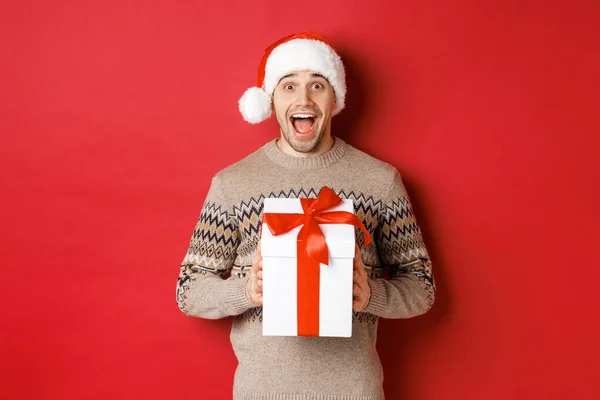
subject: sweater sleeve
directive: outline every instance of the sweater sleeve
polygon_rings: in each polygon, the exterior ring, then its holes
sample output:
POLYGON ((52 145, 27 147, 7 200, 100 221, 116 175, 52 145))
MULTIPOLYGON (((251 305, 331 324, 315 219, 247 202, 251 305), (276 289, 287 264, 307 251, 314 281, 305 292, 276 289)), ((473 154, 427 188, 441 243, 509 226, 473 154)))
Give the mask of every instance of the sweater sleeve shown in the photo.
POLYGON ((436 289, 430 259, 403 183, 400 174, 396 171, 387 198, 382 206, 375 235, 375 240, 381 262, 384 267, 388 272, 389 279, 368 279, 371 290, 371 298, 364 311, 385 318, 409 318, 423 314, 431 308, 434 302, 436 289))
POLYGON ((239 232, 236 220, 226 205, 218 173, 213 179, 201 212, 191 238, 188 250, 182 262, 177 283, 176 297, 179 308, 185 314, 191 317, 197 317, 211 319, 216 319, 240 314, 253 307, 246 293, 246 285, 247 277, 239 278, 232 275, 225 279, 230 272, 236 257, 236 252, 239 242, 239 232))

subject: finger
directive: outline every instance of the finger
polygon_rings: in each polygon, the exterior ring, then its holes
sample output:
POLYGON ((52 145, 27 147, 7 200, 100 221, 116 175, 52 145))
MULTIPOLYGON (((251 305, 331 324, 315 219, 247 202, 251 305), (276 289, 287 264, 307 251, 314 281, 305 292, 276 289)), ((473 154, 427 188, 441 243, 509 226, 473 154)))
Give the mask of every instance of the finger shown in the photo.
POLYGON ((258 279, 262 280, 263 278, 263 273, 262 269, 258 269, 256 272, 256 275, 258 279))
POLYGON ((353 262, 353 268, 354 270, 358 270, 360 266, 360 257, 355 254, 353 262))
POLYGON ((361 268, 360 271, 361 274, 366 280, 367 276, 367 271, 365 267, 363 266, 362 270, 361 268))
POLYGON ((353 282, 358 285, 358 287, 362 289, 362 290, 366 289, 367 284, 368 286, 367 280, 365 276, 361 274, 357 274, 354 278, 354 280, 353 282))
POLYGON ((370 278, 366 271, 366 270, 362 273, 361 277, 361 281, 362 281, 364 286, 367 287, 369 283, 370 278))
POLYGON ((366 279, 367 276, 366 269, 363 264, 358 265, 358 264, 355 263, 354 268, 354 274, 353 278, 356 282, 357 279, 366 279))
POLYGON ((256 272, 262 271, 263 267, 263 262, 261 258, 260 260, 258 260, 255 266, 256 268, 256 272))
POLYGON ((357 243, 355 246, 355 251, 354 258, 356 262, 362 263, 362 259, 360 249, 357 243))
POLYGON ((263 283, 262 279, 258 279, 257 282, 257 287, 261 289, 262 289, 262 285, 263 283))
POLYGON ((365 292, 368 289, 370 289, 369 280, 370 279, 366 276, 365 275, 363 279, 362 280, 362 285, 364 290, 365 288, 365 292))
POLYGON ((366 281, 362 281, 358 283, 358 286, 361 294, 366 294, 368 290, 368 284, 366 281))
POLYGON ((353 287, 353 296, 356 297, 360 297, 361 291, 360 287, 356 284, 354 284, 353 287))
POLYGON ((259 240, 254 256, 254 260, 253 264, 258 261, 262 259, 261 250, 261 240, 259 240))
POLYGON ((355 271, 353 277, 354 282, 362 282, 366 280, 366 275, 361 271, 355 271))
POLYGON ((258 295, 262 293, 262 290, 255 284, 253 285, 251 285, 250 291, 254 298, 257 298, 258 295))

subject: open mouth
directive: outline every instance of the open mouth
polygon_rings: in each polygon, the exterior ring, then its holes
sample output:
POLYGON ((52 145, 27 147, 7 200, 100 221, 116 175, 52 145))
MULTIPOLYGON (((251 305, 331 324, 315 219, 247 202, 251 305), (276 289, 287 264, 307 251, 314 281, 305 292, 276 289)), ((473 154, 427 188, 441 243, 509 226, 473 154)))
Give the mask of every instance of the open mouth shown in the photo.
POLYGON ((307 137, 311 135, 314 131, 316 126, 317 118, 316 114, 310 113, 295 113, 290 116, 290 121, 294 131, 295 135, 299 137, 307 137))

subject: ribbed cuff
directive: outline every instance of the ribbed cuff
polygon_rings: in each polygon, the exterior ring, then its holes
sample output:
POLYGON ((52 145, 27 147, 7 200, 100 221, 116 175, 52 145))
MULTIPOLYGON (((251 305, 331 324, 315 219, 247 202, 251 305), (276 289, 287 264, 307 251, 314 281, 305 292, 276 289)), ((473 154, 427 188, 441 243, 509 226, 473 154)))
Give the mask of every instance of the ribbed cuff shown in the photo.
POLYGON ((251 302, 247 295, 246 288, 246 284, 248 280, 248 276, 241 278, 234 278, 230 279, 228 291, 228 298, 231 305, 232 311, 232 315, 237 315, 241 314, 247 310, 251 308, 255 307, 251 302))
POLYGON ((367 306, 363 311, 380 317, 385 314, 387 307, 387 302, 385 289, 383 279, 370 279, 369 277, 368 282, 371 290, 371 294, 369 302, 367 306))

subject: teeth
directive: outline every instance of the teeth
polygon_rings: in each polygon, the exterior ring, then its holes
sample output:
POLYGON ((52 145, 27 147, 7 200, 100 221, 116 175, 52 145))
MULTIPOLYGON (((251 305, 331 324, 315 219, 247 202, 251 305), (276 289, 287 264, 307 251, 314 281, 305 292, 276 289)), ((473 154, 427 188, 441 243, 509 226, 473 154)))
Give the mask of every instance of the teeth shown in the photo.
POLYGON ((308 114, 293 114, 292 117, 295 118, 314 118, 314 115, 308 114))

